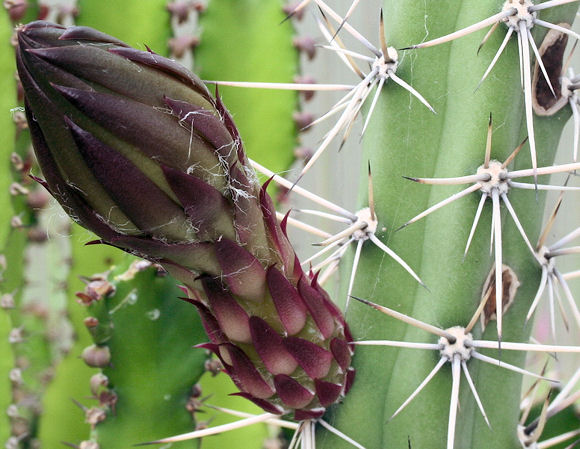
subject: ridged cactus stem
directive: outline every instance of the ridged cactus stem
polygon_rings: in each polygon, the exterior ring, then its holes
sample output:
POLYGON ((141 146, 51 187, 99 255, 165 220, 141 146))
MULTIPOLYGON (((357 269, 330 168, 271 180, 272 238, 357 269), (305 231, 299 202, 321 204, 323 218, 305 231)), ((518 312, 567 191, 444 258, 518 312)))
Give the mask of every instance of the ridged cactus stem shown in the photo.
MULTIPOLYGON (((5 355, 0 364, 0 410, 6 410, 12 402, 10 373, 14 366, 14 358, 11 346, 9 342, 9 337, 12 327, 12 322, 9 312, 14 303, 13 293, 3 286, 0 290, 0 339, 0 352, 5 355)), ((3 114, 1 120, 0 127, 2 131, 0 139, 0 207, 8 215, 12 215, 11 197, 9 189, 12 179, 11 175, 10 156, 12 149, 12 144, 16 131, 12 118, 9 114, 3 114)), ((8 14, 0 14, 0 44, 2 48, 0 59, 0 85, 5 94, 0 101, 1 109, 8 110, 12 108, 14 99, 16 95, 16 90, 13 80, 13 76, 15 68, 12 62, 10 43, 10 23, 8 14)), ((4 278, 7 266, 6 246, 11 229, 10 223, 3 220, 0 230, 0 278, 4 278)), ((0 418, 0 443, 7 441, 11 434, 10 418, 3 414, 0 418)))
MULTIPOLYGON (((398 227, 436 203, 472 184, 456 186, 418 184, 404 178, 446 178, 473 175, 484 162, 490 113, 493 117, 491 158, 503 162, 528 133, 520 77, 517 39, 511 39, 489 76, 477 90, 479 82, 505 37, 507 29, 502 23, 478 53, 478 47, 488 28, 461 38, 429 48, 406 50, 397 74, 406 79, 431 102, 438 115, 433 115, 406 92, 387 85, 376 107, 365 137, 364 171, 369 160, 374 174, 373 181, 377 217, 387 231, 378 236, 417 270, 430 291, 423 289, 403 269, 371 245, 364 246, 352 294, 445 329, 454 326, 467 326, 482 298, 484 282, 499 253, 497 244, 490 255, 491 197, 485 204, 466 259, 463 253, 482 194, 478 190, 395 232, 398 227)), ((432 351, 386 347, 360 347, 354 360, 360 374, 350 395, 336 412, 334 424, 367 447, 449 447, 448 428, 453 379, 458 373, 447 364, 405 409, 391 420, 391 416, 434 368, 440 355, 432 351)), ((471 359, 466 363, 491 425, 489 430, 464 377, 461 381, 455 448, 518 448, 516 430, 522 375, 471 359)), ((439 2, 384 2, 387 41, 398 48, 407 47, 456 31, 498 13, 501 1, 439 2)), ((509 309, 503 314, 502 341, 527 342, 533 326, 525 318, 540 279, 538 265, 506 209, 501 205, 501 240, 503 263, 516 273, 520 285, 509 309)), ((384 315, 358 302, 350 306, 347 316, 357 340, 399 340, 407 342, 437 343, 438 337, 403 322, 384 315)), ((544 193, 510 188, 508 197, 530 241, 536 242, 542 221, 544 193)), ((549 118, 534 117, 538 167, 551 166, 561 128, 571 112, 567 110, 549 118)), ((555 23, 573 21, 577 3, 542 12, 542 19, 555 23)), ((506 363, 523 366, 526 353, 505 350, 484 352, 506 363)), ((498 342, 496 321, 490 321, 484 333, 478 323, 472 331, 474 338, 498 342)), ((509 170, 532 168, 528 144, 509 165, 509 170)), ((368 205, 366 180, 362 175, 361 205, 368 205)), ((322 447, 337 447, 334 439, 324 438, 322 447)), ((545 31, 533 29, 538 47, 545 31)), ((538 177, 538 183, 548 184, 548 177, 538 177)), ((504 275, 504 288, 509 282, 504 275)))
MULTIPOLYGON (((194 310, 184 302, 174 303, 180 292, 172 278, 160 267, 147 262, 127 257, 112 273, 99 274, 87 279, 85 289, 77 295, 88 313, 85 324, 95 344, 86 347, 81 356, 88 366, 96 368, 90 381, 85 383, 82 402, 86 420, 91 426, 91 440, 99 444, 102 449, 129 446, 156 438, 160 435, 184 432, 192 427, 196 395, 192 388, 204 370, 205 352, 191 349, 192 345, 205 341, 205 335, 194 310), (171 420, 164 419, 167 414, 173 415, 171 420)), ((184 443, 177 447, 192 447, 191 443, 184 443)), ((87 431, 84 440, 89 440, 87 431)))
MULTIPOLYGON (((195 51, 195 71, 202 79, 215 81, 234 80, 291 82, 298 69, 298 51, 291 45, 295 32, 290 22, 279 24, 284 18, 281 1, 224 0, 219 2, 209 1, 205 12, 199 17, 199 25, 202 30, 199 45, 195 51), (272 23, 280 25, 273 28, 272 23)), ((294 159, 292 152, 295 144, 298 127, 290 119, 297 106, 297 94, 293 92, 267 92, 251 89, 246 90, 220 86, 219 90, 240 131, 247 152, 250 158, 258 160, 273 170, 280 171, 288 170, 294 159), (264 133, 264 125, 273 120, 277 121, 276 132, 264 133)))

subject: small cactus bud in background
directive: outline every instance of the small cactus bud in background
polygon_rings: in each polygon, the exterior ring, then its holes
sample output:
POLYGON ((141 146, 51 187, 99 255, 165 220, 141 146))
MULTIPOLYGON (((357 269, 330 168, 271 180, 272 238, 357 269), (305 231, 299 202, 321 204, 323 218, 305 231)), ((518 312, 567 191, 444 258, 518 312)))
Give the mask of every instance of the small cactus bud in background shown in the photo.
POLYGON ((99 393, 102 388, 106 388, 108 385, 108 377, 102 373, 98 373, 94 375, 93 375, 90 380, 90 389, 92 394, 96 397, 99 393))
POLYGON ((91 345, 82 352, 81 357, 86 364, 91 367, 99 368, 106 367, 110 363, 111 357, 110 351, 107 346, 103 346, 91 345))
POLYGON ((84 441, 80 443, 79 448, 80 449, 99 449, 100 447, 96 442, 92 441, 84 441))
POLYGON ((98 424, 104 421, 107 417, 106 412, 102 409, 97 407, 93 407, 85 410, 85 421, 93 428, 98 424))
POLYGON ((22 384, 23 380, 22 375, 22 370, 18 368, 15 368, 10 371, 9 377, 10 381, 16 385, 18 385, 22 384))
POLYGON ((24 16, 28 7, 28 3, 27 0, 4 0, 3 4, 4 8, 8 11, 9 16, 12 22, 15 23, 19 22, 24 16))
POLYGON ((3 294, 0 298, 0 308, 5 309, 10 309, 14 308, 15 305, 14 298, 13 294, 7 293, 3 294))
MULTIPOLYGON (((294 78, 294 82, 298 84, 316 84, 316 80, 311 76, 306 76, 296 75, 294 78)), ((311 90, 303 90, 305 91, 301 91, 301 93, 304 99, 304 101, 308 102, 309 101, 314 97, 315 91, 311 90)))
POLYGON ((303 20, 304 14, 304 10, 303 8, 297 9, 301 2, 297 1, 298 2, 292 2, 289 4, 284 6, 282 9, 285 15, 290 17, 295 18, 299 21, 303 20))
MULTIPOLYGON (((149 51, 136 51, 117 39, 86 27, 65 28, 45 22, 35 22, 18 28, 17 66, 25 93, 26 112, 34 146, 45 180, 39 180, 75 220, 101 237, 101 241, 159 263, 187 287, 188 301, 197 307, 211 342, 202 346, 214 352, 245 397, 272 413, 294 412, 295 419, 316 419, 345 393, 352 380, 350 336, 344 317, 317 282, 315 274, 303 272, 284 231, 277 221, 271 198, 259 184, 243 150, 238 131, 219 97, 215 100, 198 78, 174 62, 149 51)), ((111 355, 94 345, 83 352, 83 359, 91 366, 108 365, 111 355)), ((87 304, 99 299, 88 289, 78 297, 87 304)))
POLYGON ((91 329, 97 327, 99 323, 98 319, 94 317, 88 317, 84 319, 84 323, 87 328, 87 329, 91 329))
POLYGON ((37 189, 28 193, 27 198, 27 203, 30 208, 35 209, 42 209, 46 207, 49 203, 50 197, 44 189, 37 189))
POLYGON ((308 36, 303 36, 301 37, 296 37, 293 42, 294 46, 300 51, 304 53, 307 56, 308 60, 312 60, 316 54, 316 42, 312 37, 308 36))
POLYGON ((293 119, 296 125, 297 129, 301 131, 305 131, 309 129, 308 127, 311 125, 314 120, 314 116, 311 113, 299 111, 296 111, 293 115, 293 119))

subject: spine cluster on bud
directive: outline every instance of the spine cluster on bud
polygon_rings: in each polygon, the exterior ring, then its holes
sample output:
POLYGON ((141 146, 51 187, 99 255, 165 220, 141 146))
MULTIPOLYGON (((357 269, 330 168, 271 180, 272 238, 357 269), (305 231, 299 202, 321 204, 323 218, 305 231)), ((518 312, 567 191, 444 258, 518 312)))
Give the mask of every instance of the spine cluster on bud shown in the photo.
POLYGON ((37 157, 45 177, 42 182, 75 220, 101 237, 101 241, 162 264, 166 269, 187 286, 188 300, 198 308, 211 342, 204 346, 216 353, 244 396, 272 413, 294 412, 296 419, 318 418, 348 390, 354 372, 350 366, 352 353, 348 328, 339 309, 333 304, 312 273, 303 273, 283 227, 279 225, 266 186, 260 187, 244 153, 236 127, 220 99, 214 99, 199 79, 174 62, 149 51, 138 51, 103 33, 84 27, 65 28, 45 22, 35 22, 18 29, 17 65, 25 92, 26 112, 37 157))

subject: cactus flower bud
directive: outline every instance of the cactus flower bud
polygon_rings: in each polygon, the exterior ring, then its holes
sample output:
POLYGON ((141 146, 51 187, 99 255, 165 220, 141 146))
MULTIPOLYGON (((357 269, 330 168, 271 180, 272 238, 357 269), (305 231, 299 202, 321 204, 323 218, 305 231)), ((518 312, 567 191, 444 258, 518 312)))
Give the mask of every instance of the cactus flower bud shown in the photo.
POLYGON ((99 235, 101 241, 161 264, 187 286, 188 300, 197 307, 211 342, 203 346, 215 352, 243 395, 274 414, 293 412, 297 419, 317 418, 347 391, 352 377, 350 336, 343 316, 311 274, 303 273, 284 230, 277 222, 273 205, 264 187, 260 187, 244 153, 236 127, 219 98, 214 99, 202 81, 175 62, 148 51, 139 51, 112 37, 86 27, 65 28, 45 22, 35 22, 18 28, 17 66, 25 93, 26 113, 37 157, 45 179, 40 181, 78 223, 99 235))
POLYGON ((91 345, 83 350, 81 357, 86 364, 90 367, 94 367, 101 368, 108 366, 111 360, 111 354, 109 349, 107 346, 103 346, 91 345))

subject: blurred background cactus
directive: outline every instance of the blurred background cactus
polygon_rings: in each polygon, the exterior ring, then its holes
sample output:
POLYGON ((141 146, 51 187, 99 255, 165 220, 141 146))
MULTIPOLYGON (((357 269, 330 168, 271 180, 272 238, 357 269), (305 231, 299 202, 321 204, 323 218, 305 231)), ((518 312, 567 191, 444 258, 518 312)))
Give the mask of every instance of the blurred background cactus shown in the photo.
MULTIPOLYGON (((290 20, 283 20, 300 2, 277 0, 6 0, 0 16, 0 211, 0 441, 7 449, 74 447, 85 449, 117 449, 234 420, 213 405, 257 415, 261 410, 242 398, 228 395, 237 391, 215 358, 192 346, 207 340, 194 307, 177 299, 182 294, 164 270, 104 245, 84 246, 97 237, 70 221, 50 196, 29 175, 39 175, 23 110, 23 91, 15 77, 13 27, 38 19, 93 27, 140 49, 148 48, 177 60, 205 80, 355 85, 361 79, 344 64, 344 52, 320 48, 329 43, 318 28, 337 29, 341 24, 315 6, 320 3, 343 15, 356 6, 333 43, 372 57, 357 64, 367 74, 375 56, 344 28, 351 25, 382 51, 379 9, 384 11, 386 44, 399 49, 445 35, 496 14, 505 2, 494 0, 362 0, 313 0, 290 20)), ((480 196, 476 192, 395 233, 396 229, 427 208, 461 189, 457 187, 416 185, 402 176, 429 178, 472 175, 484 161, 489 114, 493 115, 492 159, 505 160, 529 132, 520 78, 517 41, 512 38, 488 77, 476 92, 476 87, 503 40, 506 29, 502 24, 478 52, 478 47, 488 28, 433 48, 399 51, 397 74, 437 111, 435 115, 412 93, 388 79, 373 106, 373 89, 339 154, 340 134, 297 184, 353 212, 371 205, 379 226, 369 232, 399 255, 429 288, 425 289, 396 261, 366 240, 372 238, 364 227, 359 260, 353 247, 326 266, 341 268, 323 284, 338 305, 344 307, 348 292, 445 329, 456 325, 467 326, 486 290, 484 284, 496 259, 490 252, 491 205, 484 209, 468 255, 463 254, 480 196), (370 110, 372 114, 361 144, 360 133, 370 110), (374 200, 369 196, 369 164, 374 200), (351 283, 352 261, 359 266, 351 283)), ((326 415, 327 421, 368 449, 447 447, 452 370, 446 366, 407 408, 391 421, 390 417, 430 372, 440 356, 413 349, 359 347, 354 362, 358 376, 350 395, 326 415)), ((535 384, 517 374, 469 360, 469 369, 491 425, 490 431, 466 382, 461 383, 455 448, 572 447, 580 424, 578 409, 580 357, 566 354, 549 361, 543 375, 562 382, 535 384), (534 445, 533 424, 550 389, 565 386, 566 411, 549 418, 539 441, 569 432, 572 437, 556 446, 534 445), (536 406, 517 434, 520 411, 529 405, 536 406)), ((245 89, 223 85, 218 91, 237 124, 249 157, 291 181, 287 187, 269 187, 279 210, 312 208, 312 204, 289 189, 332 125, 301 129, 331 109, 347 91, 316 93, 269 89, 245 89)), ((552 337, 549 301, 534 314, 535 328, 525 319, 540 282, 540 268, 502 205, 503 262, 516 272, 520 286, 503 320, 502 340, 580 346, 580 331, 569 305, 565 305, 566 326, 556 305, 556 335, 552 337)), ((355 340, 395 340, 437 343, 428 333, 351 301, 346 316, 355 340)), ((556 153, 561 131, 573 112, 565 100, 563 109, 547 117, 534 115, 538 167, 572 162, 574 130, 570 122, 556 153)), ((286 448, 292 435, 271 424, 261 424, 195 441, 175 443, 170 447, 238 448, 286 448)), ((533 246, 557 197, 532 190, 510 192, 510 200, 533 246)), ((316 252, 312 245, 344 229, 320 216, 297 211, 290 215, 319 229, 316 235, 290 227, 290 239, 302 261, 316 252)), ((577 192, 567 192, 547 239, 548 245, 580 226, 577 192)), ((524 352, 481 350, 486 354, 540 374, 548 357, 524 352)), ((542 20, 561 25, 573 22, 579 3, 573 2, 540 12, 542 20)), ((552 50, 545 61, 557 94, 561 96, 559 72, 574 43, 572 37, 565 53, 552 50)), ((569 275, 572 294, 580 295, 577 255, 558 262, 559 270, 569 275)), ((322 428, 317 433, 317 448, 354 447, 322 428)), ((474 338, 495 342, 499 339, 495 322, 473 328, 474 338)), ((527 143, 509 169, 531 168, 530 148, 527 143)), ((566 173, 552 179, 540 177, 538 183, 563 185, 566 173)), ((538 48, 547 30, 535 27, 532 31, 538 48)), ((547 89, 538 75, 533 80, 534 90, 547 89)), ((575 172, 566 185, 580 186, 575 172)))

